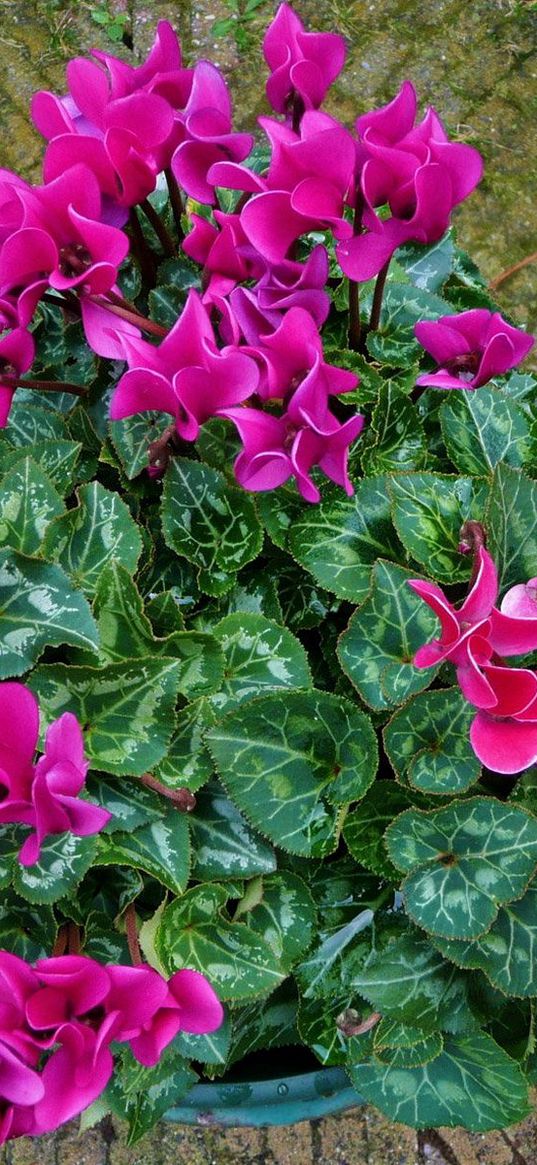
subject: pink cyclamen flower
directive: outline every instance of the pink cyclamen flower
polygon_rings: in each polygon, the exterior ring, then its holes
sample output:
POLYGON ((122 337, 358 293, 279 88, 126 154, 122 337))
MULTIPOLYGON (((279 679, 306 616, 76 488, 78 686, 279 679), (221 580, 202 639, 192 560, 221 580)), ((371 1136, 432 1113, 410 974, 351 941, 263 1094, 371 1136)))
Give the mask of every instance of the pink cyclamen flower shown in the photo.
POLYGON ((277 330, 282 323, 286 312, 297 306, 308 313, 318 329, 326 320, 330 307, 330 296, 323 290, 328 278, 328 256, 324 245, 317 245, 303 264, 288 260, 276 265, 266 264, 264 273, 253 288, 237 287, 230 295, 230 302, 233 313, 248 344, 260 346, 263 337, 277 330))
POLYGON ((306 32, 300 18, 288 4, 282 3, 266 32, 263 45, 265 59, 271 71, 266 87, 267 98, 273 109, 280 113, 287 113, 295 97, 300 100, 304 109, 317 108, 322 103, 328 89, 343 68, 346 52, 344 39, 340 36, 332 33, 306 32))
POLYGON ((429 244, 441 238, 448 226, 453 208, 471 193, 482 176, 482 159, 474 148, 463 143, 450 142, 443 125, 435 110, 430 106, 421 122, 415 124, 417 105, 416 93, 410 81, 405 81, 396 97, 387 106, 364 115, 356 123, 359 136, 357 149, 361 170, 360 186, 364 201, 363 224, 365 231, 341 242, 337 248, 337 256, 343 271, 349 278, 360 281, 369 279, 378 273, 402 243, 413 241, 429 244), (391 216, 381 218, 376 210, 388 204, 391 216))
POLYGON ((33 970, 21 959, 7 951, 0 951, 0 1145, 12 1137, 24 1134, 32 1130, 34 1106, 44 1097, 44 1085, 37 1070, 41 1053, 39 1041, 27 1022, 26 1011, 27 1001, 39 986, 39 982, 33 970))
MULTIPOLYGON (((103 193, 113 206, 127 208, 144 199, 154 189, 158 172, 168 166, 177 141, 175 126, 175 110, 183 108, 188 99, 192 83, 192 70, 182 68, 180 43, 172 27, 165 20, 158 23, 155 41, 146 61, 136 68, 111 55, 94 49, 95 61, 78 58, 70 62, 67 69, 68 94, 61 98, 45 91, 35 93, 32 103, 32 117, 38 129, 50 143, 45 155, 44 176, 48 183, 76 162, 83 162, 95 173, 103 193)), ((124 214, 115 224, 121 225, 125 218, 124 214)))
POLYGON ((4 795, 0 803, 0 822, 29 824, 34 830, 20 848, 19 859, 23 865, 33 865, 39 858, 41 846, 46 837, 67 831, 81 837, 100 831, 111 818, 110 812, 78 797, 84 786, 88 764, 84 757, 81 728, 73 714, 66 713, 53 723, 47 731, 44 754, 34 767, 32 762, 37 745, 39 729, 39 714, 37 700, 22 684, 15 682, 0 683, 0 786, 4 795))
POLYGON ((522 361, 528 354, 534 343, 534 337, 508 324, 498 312, 492 312, 486 309, 473 309, 462 313, 445 316, 435 321, 423 321, 415 324, 414 331, 419 342, 434 359, 438 367, 436 371, 421 375, 415 383, 442 389, 461 388, 471 390, 476 389, 496 376, 502 375, 522 361))
POLYGON ((150 1067, 156 1064, 165 1048, 180 1031, 193 1034, 208 1034, 218 1029, 223 1021, 223 1008, 213 989, 203 975, 194 970, 184 969, 174 974, 167 983, 167 993, 150 1021, 140 1026, 138 1033, 130 1038, 130 1046, 134 1056, 145 1066, 150 1067))
POLYGON ((111 289, 116 282, 118 269, 129 251, 128 238, 122 231, 101 221, 101 195, 97 180, 90 169, 76 164, 48 185, 17 193, 24 211, 21 227, 10 235, 0 251, 0 295, 22 287, 18 302, 19 319, 24 326, 30 321, 38 301, 48 286, 58 291, 76 290, 84 294, 102 293, 111 289))
POLYGON ((342 425, 328 409, 326 392, 317 393, 315 384, 311 382, 295 390, 286 412, 280 417, 250 408, 224 410, 223 414, 235 424, 243 443, 243 449, 236 459, 234 468, 237 480, 244 488, 254 491, 266 491, 277 487, 295 475, 299 491, 304 499, 312 503, 320 501, 320 493, 309 475, 312 468, 318 465, 325 475, 343 488, 348 495, 353 494, 353 486, 349 479, 347 469, 349 447, 362 430, 365 418, 357 414, 342 425))
POLYGON ((7 422, 11 405, 16 389, 18 378, 30 368, 35 356, 35 343, 30 333, 23 328, 16 328, 0 339, 0 428, 4 428, 7 422))
POLYGON ((192 441, 197 439, 200 427, 209 417, 221 415, 225 409, 249 398, 258 386, 258 370, 252 358, 231 345, 218 351, 209 317, 197 292, 191 290, 180 318, 157 348, 142 340, 124 338, 123 343, 130 370, 120 379, 111 401, 110 418, 116 420, 153 409, 169 413, 175 419, 177 430, 183 439, 192 441))
POLYGON ((418 650, 414 657, 414 665, 422 669, 448 660, 455 665, 460 685, 467 699, 482 706, 487 706, 487 701, 494 704, 490 689, 483 679, 483 666, 489 663, 494 655, 503 656, 522 654, 537 649, 537 611, 534 618, 520 612, 519 606, 509 591, 498 610, 495 605, 498 594, 498 581, 496 567, 490 554, 483 546, 477 551, 478 571, 474 584, 460 608, 456 609, 437 584, 418 580, 409 580, 409 584, 436 614, 441 623, 441 636, 418 650))
POLYGON ((471 725, 470 736, 472 747, 479 760, 493 771, 506 774, 517 774, 537 762, 537 675, 533 670, 489 665, 483 667, 483 675, 490 692, 488 707, 480 708, 471 725))
POLYGON ((228 87, 220 71, 208 61, 201 61, 195 68, 190 96, 182 115, 182 140, 172 158, 172 170, 177 180, 191 197, 202 203, 212 205, 216 202, 214 186, 207 174, 214 164, 222 161, 241 162, 251 152, 254 142, 252 135, 232 132, 232 108, 228 87))
POLYGON ((249 348, 249 352, 259 361, 262 370, 258 393, 265 400, 284 397, 285 401, 300 388, 300 394, 318 402, 324 407, 330 395, 344 394, 356 388, 358 381, 356 374, 325 362, 321 340, 318 329, 310 314, 300 307, 291 307, 283 316, 280 324, 274 332, 259 337, 258 346, 249 348))

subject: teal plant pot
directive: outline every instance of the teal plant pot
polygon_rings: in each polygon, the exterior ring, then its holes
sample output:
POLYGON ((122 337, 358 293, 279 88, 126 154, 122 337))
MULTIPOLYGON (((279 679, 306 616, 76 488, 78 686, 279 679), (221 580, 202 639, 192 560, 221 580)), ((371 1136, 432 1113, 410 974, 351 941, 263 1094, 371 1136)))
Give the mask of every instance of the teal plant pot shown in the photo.
POLYGON ((215 1082, 195 1085, 179 1104, 168 1111, 164 1118, 172 1122, 203 1126, 231 1127, 244 1126, 254 1127, 290 1125, 299 1121, 317 1119, 356 1106, 364 1101, 350 1084, 347 1074, 340 1068, 325 1068, 289 1076, 281 1075, 269 1079, 228 1083, 223 1079, 215 1082))

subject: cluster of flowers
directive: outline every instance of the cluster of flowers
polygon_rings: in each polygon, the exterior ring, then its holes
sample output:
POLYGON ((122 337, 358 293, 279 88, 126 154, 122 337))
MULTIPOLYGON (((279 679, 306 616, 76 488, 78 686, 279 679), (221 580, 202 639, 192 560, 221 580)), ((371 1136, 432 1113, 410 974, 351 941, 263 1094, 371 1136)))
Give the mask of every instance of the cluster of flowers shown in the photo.
POLYGON ((537 579, 510 587, 497 609, 498 579, 495 564, 489 553, 482 544, 475 554, 475 579, 469 593, 458 610, 452 605, 438 585, 420 580, 411 580, 409 584, 434 612, 441 624, 441 637, 420 648, 413 659, 419 669, 434 666, 448 660, 455 666, 458 681, 464 696, 478 710, 470 728, 470 739, 474 752, 483 764, 496 772, 510 774, 521 772, 537 761, 537 672, 531 668, 507 666, 504 657, 521 655, 537 650, 537 579))
POLYGON ((18 860, 27 867, 39 861, 42 843, 48 836, 69 831, 78 836, 87 836, 100 831, 112 817, 108 811, 79 797, 84 787, 88 767, 80 725, 72 713, 65 713, 49 726, 46 734, 44 752, 37 764, 33 763, 39 735, 39 710, 36 698, 25 686, 17 682, 3 682, 0 687, 0 823, 23 824, 33 828, 20 849, 18 860))
MULTIPOLYGON (((319 242, 300 262, 296 256, 298 241, 312 232, 331 232, 342 271, 355 282, 379 273, 397 247, 408 240, 429 243, 442 237, 454 207, 474 189, 482 174, 481 156, 471 146, 451 142, 432 107, 418 123, 416 93, 408 81, 389 105, 359 117, 354 133, 318 108, 345 61, 345 41, 336 34, 306 32, 292 8, 282 3, 264 38, 269 103, 282 118, 259 119, 270 146, 271 160, 264 177, 242 163, 252 150, 253 137, 232 131, 230 96, 219 70, 207 61, 185 69, 177 36, 167 21, 159 22, 154 46, 143 64, 136 68, 97 50, 93 60, 74 59, 67 68, 68 94, 36 93, 32 103, 33 120, 48 142, 44 159, 44 185, 31 186, 10 172, 0 170, 0 330, 8 330, 0 340, 0 426, 6 423, 13 394, 36 355, 29 326, 40 297, 80 312, 89 345, 101 356, 127 360, 129 372, 119 382, 110 413, 115 420, 152 408, 170 413, 182 440, 195 441, 201 424, 212 416, 225 416, 235 424, 243 446, 234 467, 238 481, 247 489, 270 490, 294 475, 303 498, 317 502, 320 493, 309 475, 314 465, 352 494, 347 468, 348 448, 363 428, 363 418, 354 414, 342 424, 330 407, 331 397, 357 387, 356 375, 325 363, 319 332, 330 310, 328 250, 319 242), (139 206, 155 224, 156 213, 146 200, 164 171, 179 232, 184 202, 181 190, 208 210, 188 215, 191 229, 181 246, 203 269, 203 295, 192 292, 180 318, 158 347, 140 338, 144 330, 165 334, 123 299, 117 286, 118 270, 129 250, 128 222, 133 248, 140 247, 139 206), (219 208, 217 186, 239 192, 235 209, 227 214, 219 208)), ((499 369, 486 358, 474 385, 471 381, 478 348, 487 348, 487 321, 481 320, 479 344, 465 313, 437 338, 426 323, 418 337, 440 362, 446 387, 474 387, 499 369)), ((500 337, 502 370, 520 359, 521 343, 512 342, 513 329, 496 315, 488 324, 500 337)))
POLYGON ((180 970, 167 981, 158 972, 147 966, 102 965, 84 955, 63 955, 39 960, 33 967, 15 955, 0 950, 0 1144, 13 1137, 50 1132, 91 1104, 107 1086, 115 1066, 110 1044, 128 1042, 135 1058, 144 1066, 153 1067, 178 1031, 198 1034, 209 1033, 219 1028, 223 1017, 222 1006, 205 978, 195 970, 180 970))

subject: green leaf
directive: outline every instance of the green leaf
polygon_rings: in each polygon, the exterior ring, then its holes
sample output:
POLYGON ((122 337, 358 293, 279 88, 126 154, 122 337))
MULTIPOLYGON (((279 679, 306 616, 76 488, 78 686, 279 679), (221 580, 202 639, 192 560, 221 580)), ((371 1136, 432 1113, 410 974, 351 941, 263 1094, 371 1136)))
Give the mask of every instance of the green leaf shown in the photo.
POLYGON ((206 700, 200 700, 179 710, 177 724, 164 757, 158 763, 154 771, 159 780, 171 788, 186 787, 194 793, 207 782, 213 773, 214 767, 211 758, 203 744, 203 733, 207 726, 214 724, 214 716, 206 700))
POLYGON ((404 1069, 389 1066, 382 1070, 377 1061, 349 1066, 352 1083, 357 1091, 393 1120, 419 1128, 462 1125, 473 1132, 484 1132, 520 1121, 529 1111, 526 1082, 518 1065, 484 1032, 446 1040, 444 1051, 430 1063, 421 1067, 404 1069))
POLYGON ((373 567, 371 595, 354 614, 339 641, 338 656, 343 670, 357 689, 363 700, 373 709, 381 711, 402 702, 431 683, 436 673, 436 669, 417 669, 412 662, 416 650, 435 635, 437 622, 429 609, 408 586, 408 580, 413 577, 413 573, 391 563, 380 561, 373 567))
POLYGON ((37 442, 44 440, 53 440, 65 437, 65 426, 63 417, 49 408, 43 406, 27 404, 21 402, 18 392, 10 409, 9 420, 9 440, 12 445, 19 447, 33 446, 37 442))
POLYGON ((411 330, 406 326, 392 329, 386 334, 379 330, 368 334, 366 340, 367 351, 374 360, 395 369, 405 368, 412 365, 419 353, 418 343, 411 330))
POLYGON ((497 564, 501 590, 534 576, 537 557, 537 483, 515 469, 500 464, 495 469, 485 523, 489 535, 488 547, 497 564))
MULTIPOLYGON (((61 496, 69 493, 75 480, 76 466, 81 450, 80 443, 60 438, 53 440, 36 441, 31 447, 31 455, 32 459, 44 473, 61 496)), ((25 447, 15 449, 7 447, 1 449, 0 463, 2 471, 7 473, 24 460, 26 455, 25 447)))
POLYGON ((198 970, 206 975, 222 1000, 246 1000, 272 990, 282 981, 285 975, 272 949, 265 941, 242 924, 229 922, 221 917, 220 910, 227 897, 226 892, 207 885, 193 888, 165 908, 155 939, 157 952, 168 974, 185 966, 198 970))
POLYGON ((517 467, 523 466, 529 452, 529 426, 523 411, 500 390, 489 386, 483 386, 477 391, 464 391, 451 393, 446 403, 440 408, 440 419, 444 441, 450 458, 461 473, 484 475, 491 472, 501 462, 517 467))
POLYGON ((55 942, 57 931, 57 924, 52 908, 40 904, 38 910, 11 892, 3 892, 0 907, 0 949, 5 950, 31 963, 41 958, 49 957, 55 942))
POLYGON ((147 659, 109 666, 102 670, 56 665, 44 665, 34 671, 29 681, 30 687, 38 695, 42 714, 48 724, 66 711, 74 712, 83 727, 86 753, 95 768, 119 775, 140 775, 151 770, 164 754, 174 726, 174 712, 179 680, 178 662, 168 659, 147 659))
POLYGON ((179 690, 188 700, 210 694, 220 687, 224 669, 223 653, 213 635, 192 631, 178 631, 159 639, 155 637, 151 622, 144 613, 142 599, 127 569, 116 561, 111 561, 105 567, 97 582, 94 609, 98 620, 101 646, 100 659, 102 663, 115 663, 126 659, 143 658, 150 656, 176 658, 179 665, 179 690))
POLYGON ((409 793, 394 781, 381 780, 375 781, 362 800, 346 817, 343 832, 344 839, 351 855, 363 866, 382 877, 399 883, 400 875, 388 858, 384 844, 384 833, 391 820, 412 804, 409 793))
POLYGON ((324 1066, 344 1065, 347 1059, 348 1049, 348 1039, 344 1037, 336 1022, 341 1013, 350 1007, 361 1014, 363 1002, 357 994, 353 995, 347 991, 328 999, 300 998, 297 1018, 298 1030, 303 1041, 324 1066))
POLYGON ((166 475, 163 491, 162 516, 164 536, 168 545, 199 568, 199 586, 209 594, 217 595, 225 592, 233 583, 236 572, 260 552, 262 541, 262 533, 255 511, 254 503, 245 491, 227 485, 224 476, 219 472, 200 463, 176 457, 166 475))
POLYGON ((288 538, 294 519, 302 517, 304 510, 304 502, 294 485, 284 485, 273 491, 261 492, 256 499, 259 516, 272 542, 281 549, 287 549, 288 538))
POLYGON ((280 620, 295 633, 315 627, 323 623, 332 608, 340 605, 329 594, 318 586, 314 579, 292 560, 288 557, 278 564, 278 593, 281 606, 280 620))
POLYGON ((101 832, 111 833, 119 831, 132 832, 141 826, 157 820, 166 813, 166 805, 162 798, 137 780, 111 780, 100 774, 89 772, 87 786, 90 797, 112 814, 112 818, 101 832))
POLYGON ((488 932, 475 940, 467 943, 457 940, 436 939, 435 944, 445 956, 461 967, 482 970, 496 987, 507 995, 521 998, 537 996, 537 961, 535 955, 537 940, 537 886, 531 885, 522 898, 500 908, 497 918, 488 932))
POLYGON ((375 776, 377 761, 376 740, 368 718, 346 701, 322 692, 292 692, 266 696, 232 712, 207 734, 207 741, 226 789, 249 820, 276 844, 291 852, 308 856, 321 856, 335 849, 339 831, 337 806, 362 797, 375 776))
POLYGON ((39 860, 33 865, 25 867, 16 862, 13 883, 16 891, 29 902, 37 904, 52 904, 74 890, 94 861, 98 842, 96 836, 78 837, 68 832, 47 837, 43 843, 39 860))
POLYGON ((170 423, 170 418, 168 414, 148 411, 119 421, 110 422, 110 434, 113 445, 118 454, 127 479, 131 481, 147 468, 149 447, 152 442, 160 438, 170 423))
POLYGON ((458 550, 461 526, 467 519, 482 520, 487 494, 486 483, 463 477, 428 473, 415 473, 390 478, 389 488, 393 501, 393 520, 398 534, 409 554, 425 566, 432 577, 439 582, 467 581, 468 563, 458 550))
POLYGON ((432 934, 447 938, 472 939, 484 934, 495 920, 499 906, 522 896, 533 874, 537 861, 537 820, 524 811, 491 798, 476 797, 452 803, 444 808, 427 812, 412 809, 402 813, 387 830, 386 840, 389 856, 397 867, 407 874, 402 887, 407 912, 421 926, 432 934))
POLYGON ((187 887, 190 870, 190 847, 188 823, 186 817, 173 804, 169 803, 164 816, 129 833, 116 832, 100 836, 96 864, 103 865, 121 865, 143 870, 176 894, 181 895, 187 887))
POLYGON ((305 650, 291 632, 261 615, 242 613, 229 614, 214 627, 214 634, 221 646, 224 657, 224 676, 222 687, 209 700, 215 712, 223 713, 256 696, 278 689, 311 687, 311 675, 305 650))
POLYGON ((443 1027, 456 1032, 461 1027, 476 1026, 468 1006, 468 977, 445 959, 432 947, 428 939, 413 930, 395 938, 380 950, 372 949, 361 968, 353 973, 352 982, 354 989, 385 1017, 418 1027, 422 1035, 443 1027))
POLYGON ((3 477, 0 488, 0 545, 6 545, 27 555, 33 555, 39 550, 46 530, 51 520, 64 512, 64 505, 57 491, 49 479, 29 456, 18 463, 3 477))
POLYGON ((441 1033, 435 1031, 412 1044, 404 1047, 391 1047, 375 1048, 375 1055, 381 1064, 385 1064, 402 1069, 418 1067, 429 1063, 442 1053, 444 1043, 441 1033))
POLYGON ((300 564, 312 573, 321 586, 343 598, 358 603, 367 595, 370 585, 370 567, 381 553, 399 557, 398 543, 392 528, 385 478, 365 479, 359 482, 352 499, 340 494, 314 507, 308 507, 293 524, 289 541, 290 551, 300 564))
POLYGON ((266 1051, 273 1048, 282 1047, 300 1043, 296 1022, 297 1001, 295 995, 290 993, 288 980, 266 1000, 233 1010, 232 1041, 228 1063, 233 1064, 260 1050, 266 1051))
POLYGON ((92 651, 96 649, 98 641, 97 629, 85 597, 74 588, 64 571, 58 566, 27 558, 9 550, 0 550, 0 678, 17 676, 31 668, 45 647, 65 644, 92 651))
POLYGON ((420 244, 406 244, 397 250, 397 260, 404 269, 411 282, 417 287, 427 291, 436 291, 442 287, 451 272, 454 255, 454 246, 451 233, 449 230, 440 240, 428 246, 420 244))
POLYGON ((192 834, 194 861, 193 875, 198 881, 222 880, 230 878, 248 878, 261 874, 270 873, 276 869, 276 860, 273 849, 255 834, 236 807, 215 782, 198 794, 196 809, 190 819, 192 834))
POLYGON ((81 487, 79 493, 80 505, 56 520, 48 529, 43 550, 61 564, 77 584, 88 594, 94 594, 99 576, 105 565, 111 560, 119 561, 131 572, 135 571, 142 548, 141 538, 137 527, 126 505, 118 495, 107 490, 97 481, 81 487))
POLYGON ((446 300, 419 287, 388 280, 386 286, 382 306, 379 332, 384 335, 399 331, 400 333, 405 329, 410 337, 415 323, 421 320, 434 320, 450 312, 450 305, 446 300))
POLYGON ((421 791, 443 796, 464 792, 480 777, 481 767, 469 741, 469 730, 476 711, 464 698, 458 687, 448 689, 434 690, 416 696, 394 716, 384 730, 385 749, 399 779, 421 791))
POLYGON ((251 930, 261 935, 272 948, 284 969, 289 971, 299 958, 306 953, 312 942, 317 915, 314 901, 304 881, 295 874, 283 869, 256 879, 256 891, 254 903, 249 909, 246 899, 239 903, 235 915, 236 919, 241 918, 251 930))
POLYGON ((394 382, 390 381, 382 385, 367 433, 368 440, 362 451, 361 458, 364 474, 380 474, 395 471, 411 470, 419 467, 425 459, 427 450, 425 433, 421 419, 415 406, 404 393, 399 390, 394 382))
POLYGON ((231 1041, 231 1021, 229 1015, 226 1015, 220 1028, 210 1034, 202 1035, 179 1032, 174 1041, 174 1046, 179 1053, 187 1058, 206 1065, 217 1066, 223 1066, 227 1063, 231 1041))
POLYGON ((129 1123, 128 1145, 132 1145, 151 1129, 167 1110, 179 1101, 195 1083, 197 1078, 173 1043, 164 1051, 157 1064, 151 1068, 145 1068, 135 1060, 131 1053, 124 1053, 115 1071, 105 1095, 114 1112, 129 1123))
POLYGON ((351 992, 353 980, 371 950, 372 941, 370 928, 375 918, 374 911, 368 908, 360 911, 347 924, 328 936, 321 935, 321 941, 309 956, 297 968, 296 973, 301 992, 306 999, 311 998, 330 1000, 340 996, 345 990, 351 992))

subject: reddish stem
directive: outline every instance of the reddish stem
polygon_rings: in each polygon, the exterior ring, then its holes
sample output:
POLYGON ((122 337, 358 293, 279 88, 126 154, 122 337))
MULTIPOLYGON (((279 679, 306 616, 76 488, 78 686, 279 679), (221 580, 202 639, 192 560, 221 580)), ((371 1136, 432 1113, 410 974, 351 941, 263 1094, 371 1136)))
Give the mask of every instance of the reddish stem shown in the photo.
POLYGON ((183 787, 176 789, 171 789, 163 784, 150 774, 146 773, 140 779, 143 784, 149 788, 170 800, 181 812, 191 812, 196 806, 196 798, 189 790, 183 787))
POLYGON ((169 330, 155 322, 139 314, 122 307, 100 296, 91 296, 90 299, 100 307, 104 307, 112 313, 124 319, 133 324, 142 330, 161 338, 167 335, 169 330))
POLYGON ((139 966, 143 963, 138 937, 136 913, 134 904, 130 903, 126 908, 124 913, 126 934, 130 957, 133 966, 139 966))
POLYGON ((71 955, 79 955, 81 952, 81 940, 80 929, 78 925, 71 921, 68 924, 68 953, 71 955))
POLYGON ((10 387, 23 388, 47 392, 64 392, 81 397, 87 394, 87 389, 83 387, 70 382, 44 380, 36 379, 23 379, 21 378, 11 379, 11 377, 5 381, 10 387))
POLYGON ((489 282, 489 290, 493 291, 497 289, 500 285, 514 274, 537 260, 537 251, 536 251, 506 269, 489 282))
POLYGON ((390 262, 389 260, 381 269, 377 277, 373 298, 372 310, 369 325, 369 332, 373 332, 377 330, 379 326, 384 290, 390 262))
POLYGON ((64 955, 67 949, 68 937, 68 924, 64 923, 59 927, 52 952, 52 957, 58 957, 64 955))

